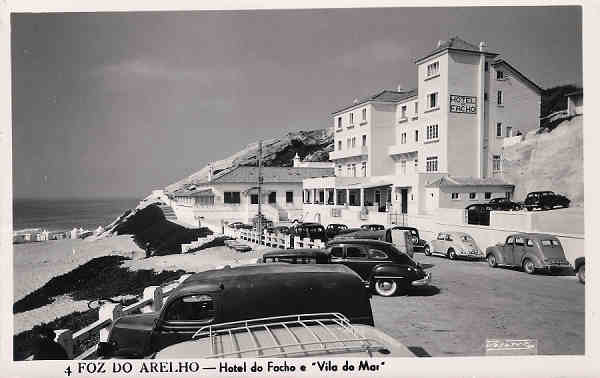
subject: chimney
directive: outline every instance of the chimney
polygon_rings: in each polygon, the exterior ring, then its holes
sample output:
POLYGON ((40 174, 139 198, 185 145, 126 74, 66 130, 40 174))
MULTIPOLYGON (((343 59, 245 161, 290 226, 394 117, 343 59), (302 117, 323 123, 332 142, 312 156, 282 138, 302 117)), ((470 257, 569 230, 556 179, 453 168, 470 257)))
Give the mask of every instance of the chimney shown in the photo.
POLYGON ((397 89, 398 92, 402 92, 403 91, 403 87, 402 84, 398 84, 397 89))
POLYGON ((356 97, 353 101, 353 104, 357 104, 359 101, 356 97))
POLYGON ((437 46, 438 48, 446 41, 441 40, 438 40, 437 46))
POLYGON ((213 177, 214 170, 214 166, 213 166, 212 162, 208 164, 208 182, 211 182, 213 177))
POLYGON ((479 44, 479 51, 482 52, 486 52, 487 50, 487 45, 485 41, 481 41, 479 44))

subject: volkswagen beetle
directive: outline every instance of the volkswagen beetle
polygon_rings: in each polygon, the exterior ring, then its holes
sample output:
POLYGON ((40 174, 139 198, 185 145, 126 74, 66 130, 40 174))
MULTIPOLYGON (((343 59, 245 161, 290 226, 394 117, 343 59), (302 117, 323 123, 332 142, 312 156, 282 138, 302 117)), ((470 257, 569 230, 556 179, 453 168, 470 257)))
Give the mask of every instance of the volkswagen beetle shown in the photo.
POLYGON ((485 257, 483 253, 477 245, 475 241, 469 234, 461 232, 439 232, 436 239, 435 239, 425 246, 425 254, 429 256, 432 255, 438 255, 445 256, 452 260, 459 258, 482 259, 485 257))

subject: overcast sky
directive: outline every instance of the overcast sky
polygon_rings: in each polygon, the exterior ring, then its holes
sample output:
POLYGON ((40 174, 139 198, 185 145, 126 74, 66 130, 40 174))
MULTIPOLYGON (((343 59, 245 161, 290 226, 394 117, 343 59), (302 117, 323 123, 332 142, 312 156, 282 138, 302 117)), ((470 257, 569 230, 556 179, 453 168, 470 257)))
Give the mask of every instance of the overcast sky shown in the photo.
POLYGON ((496 52, 544 88, 570 83, 582 84, 581 10, 577 7, 505 8, 403 8, 383 9, 128 13, 17 14, 12 16, 13 154, 14 197, 140 197, 195 172, 211 160, 223 158, 258 139, 276 137, 290 131, 330 127, 330 113, 356 98, 399 86, 416 88, 416 67, 412 61, 436 46, 437 42, 456 35, 473 44, 486 40, 490 51, 496 52))

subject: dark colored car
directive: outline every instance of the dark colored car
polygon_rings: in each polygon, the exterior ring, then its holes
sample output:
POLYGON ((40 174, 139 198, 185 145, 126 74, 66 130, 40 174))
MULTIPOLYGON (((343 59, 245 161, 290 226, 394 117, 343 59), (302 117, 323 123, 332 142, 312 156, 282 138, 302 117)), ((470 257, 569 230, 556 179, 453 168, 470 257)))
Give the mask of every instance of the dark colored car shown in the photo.
POLYGON ((467 224, 482 225, 489 226, 490 222, 490 211, 494 210, 491 205, 487 204, 471 204, 465 208, 467 215, 467 224))
POLYGON ((292 235, 292 243, 294 243, 293 238, 297 237, 302 238, 309 238, 313 240, 320 240, 324 242, 328 240, 325 229, 321 224, 317 223, 301 223, 291 227, 289 231, 290 235, 292 235))
POLYGON ((302 264, 325 264, 332 263, 329 254, 325 250, 314 248, 302 248, 300 249, 274 249, 265 251, 262 256, 257 261, 257 263, 279 263, 302 264))
MULTIPOLYGON (((189 357, 190 352, 199 353, 197 345, 202 345, 205 356, 196 354, 193 358, 206 357, 242 357, 263 348, 270 353, 258 353, 260 358, 289 345, 275 345, 262 341, 271 340, 268 335, 279 337, 286 327, 301 327, 314 336, 309 340, 296 339, 295 354, 310 350, 317 354, 328 354, 330 349, 315 340, 315 333, 320 334, 327 329, 314 320, 314 316, 333 318, 333 323, 360 327, 382 340, 390 337, 371 327, 374 323, 370 301, 370 295, 359 276, 350 269, 336 264, 320 265, 262 264, 206 271, 192 275, 170 294, 161 311, 136 315, 126 315, 115 320, 110 330, 107 342, 101 342, 98 347, 100 357, 133 358, 153 357, 161 350, 171 351, 157 354, 161 358, 189 357), (236 351, 231 355, 214 352, 214 348, 224 348, 222 344, 215 345, 212 330, 221 330, 225 327, 226 342, 236 351), (263 332, 259 347, 250 329, 256 329, 256 324, 263 332), (246 332, 250 339, 240 340, 237 349, 229 342, 246 332), (193 339, 192 345, 184 343, 193 339), (249 342, 249 349, 242 346, 249 342)), ((410 355, 407 348, 393 341, 392 349, 410 355)), ((341 353, 349 346, 345 344, 341 351, 338 345, 327 345, 341 353)), ((360 351, 369 353, 372 345, 366 343, 360 351)))
POLYGON ((398 250, 393 244, 377 240, 367 239, 335 239, 328 243, 327 250, 330 255, 332 263, 345 265, 358 273, 368 286, 381 296, 391 296, 408 290, 412 287, 428 285, 431 279, 430 273, 424 271, 422 267, 406 254, 398 250))
POLYGON ((539 191, 537 192, 530 192, 526 197, 523 204, 526 209, 530 211, 536 208, 545 210, 549 210, 558 207, 567 208, 570 204, 570 200, 566 197, 562 195, 557 194, 551 191, 539 191))
MULTIPOLYGON (((412 258, 415 250, 414 245, 415 236, 414 232, 416 231, 418 241, 418 231, 414 228, 403 226, 395 226, 387 229, 376 231, 362 230, 362 229, 355 231, 338 235, 335 239, 368 239, 379 240, 394 244, 399 250, 407 254, 412 258), (410 234, 410 245, 402 238, 395 240, 393 230, 406 231, 410 234)), ((419 250, 424 251, 425 241, 420 241, 421 245, 419 250)))
POLYGON ((554 270, 558 270, 570 267, 569 263, 565 256, 563 249, 560 242, 555 236, 547 234, 529 233, 519 233, 508 236, 503 244, 499 243, 486 249, 486 258, 490 267, 495 267, 499 265, 521 267, 526 273, 531 274, 535 273, 536 269, 554 270))
POLYGON ((343 224, 337 224, 333 223, 335 224, 329 224, 326 228, 326 234, 328 238, 332 238, 345 231, 349 229, 347 225, 343 224))
POLYGON ((490 205, 491 206, 493 210, 508 211, 520 211, 522 208, 520 204, 515 202, 511 201, 507 198, 501 197, 503 198, 494 198, 489 201, 488 205, 490 205))
POLYGON ((579 257, 575 260, 574 265, 574 269, 576 273, 578 279, 581 283, 585 284, 585 257, 579 257))
POLYGON ((271 227, 267 228, 267 232, 272 233, 290 234, 290 228, 287 226, 273 226, 275 227, 271 227))
POLYGON ((385 228, 386 227, 380 224, 364 224, 359 227, 363 230, 376 231, 384 230, 385 228))

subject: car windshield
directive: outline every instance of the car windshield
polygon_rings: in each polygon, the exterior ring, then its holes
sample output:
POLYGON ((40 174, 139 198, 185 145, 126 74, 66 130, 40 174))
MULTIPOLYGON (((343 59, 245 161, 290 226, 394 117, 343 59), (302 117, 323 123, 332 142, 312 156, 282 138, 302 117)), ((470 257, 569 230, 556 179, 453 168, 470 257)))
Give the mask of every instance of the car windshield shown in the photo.
POLYGON ((541 240, 541 242, 542 246, 547 247, 556 247, 560 246, 560 242, 558 240, 552 239, 543 239, 545 240, 541 240))

